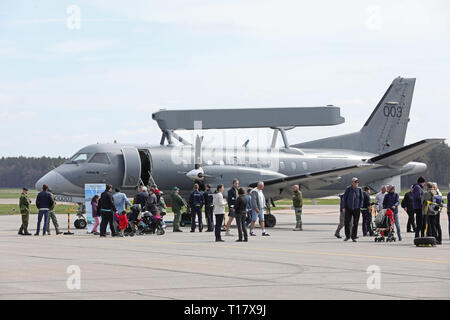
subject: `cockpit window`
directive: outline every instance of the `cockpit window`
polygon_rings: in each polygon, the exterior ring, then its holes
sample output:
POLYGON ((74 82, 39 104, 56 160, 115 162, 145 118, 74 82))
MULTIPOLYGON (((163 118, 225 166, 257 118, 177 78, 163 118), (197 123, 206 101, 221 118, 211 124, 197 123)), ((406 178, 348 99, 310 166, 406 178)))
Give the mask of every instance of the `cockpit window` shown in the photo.
POLYGON ((110 164, 110 161, 107 154, 105 153, 97 153, 90 159, 89 163, 109 164, 110 164))
POLYGON ((80 163, 82 162, 86 162, 89 156, 88 154, 84 153, 80 153, 75 155, 69 160, 72 162, 80 163))

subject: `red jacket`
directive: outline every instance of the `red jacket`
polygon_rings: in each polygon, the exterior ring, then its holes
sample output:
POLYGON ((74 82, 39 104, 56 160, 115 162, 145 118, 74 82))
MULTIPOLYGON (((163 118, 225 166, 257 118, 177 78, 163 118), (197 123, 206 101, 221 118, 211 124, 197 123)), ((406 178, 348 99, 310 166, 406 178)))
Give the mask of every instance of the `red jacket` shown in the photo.
POLYGON ((128 226, 128 220, 126 214, 121 214, 119 217, 119 229, 121 230, 125 230, 128 226))

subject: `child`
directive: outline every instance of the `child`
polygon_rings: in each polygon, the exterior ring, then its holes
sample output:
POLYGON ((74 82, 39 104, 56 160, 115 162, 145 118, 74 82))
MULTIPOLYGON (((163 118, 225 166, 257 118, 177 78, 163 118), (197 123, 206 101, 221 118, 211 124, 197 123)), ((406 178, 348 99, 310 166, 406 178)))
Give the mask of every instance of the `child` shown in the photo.
POLYGON ((124 235, 124 231, 127 229, 128 225, 128 222, 127 215, 126 211, 124 211, 120 214, 119 219, 119 232, 121 237, 125 236, 124 235))

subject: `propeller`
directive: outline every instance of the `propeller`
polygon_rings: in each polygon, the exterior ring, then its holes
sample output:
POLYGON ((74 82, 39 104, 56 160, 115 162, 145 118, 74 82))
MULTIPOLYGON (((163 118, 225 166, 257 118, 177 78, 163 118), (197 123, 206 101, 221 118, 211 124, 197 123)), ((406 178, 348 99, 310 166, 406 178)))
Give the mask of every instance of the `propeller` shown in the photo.
POLYGON ((212 178, 214 177, 205 174, 203 168, 201 167, 202 159, 202 141, 203 139, 198 135, 197 134, 195 145, 194 165, 194 169, 186 173, 187 177, 194 181, 203 181, 205 177, 206 178, 212 178))

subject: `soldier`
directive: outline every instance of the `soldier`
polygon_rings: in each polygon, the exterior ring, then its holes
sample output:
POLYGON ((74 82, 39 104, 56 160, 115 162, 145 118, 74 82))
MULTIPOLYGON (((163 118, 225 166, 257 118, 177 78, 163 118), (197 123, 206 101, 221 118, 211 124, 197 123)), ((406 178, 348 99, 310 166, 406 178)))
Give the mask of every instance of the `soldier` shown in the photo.
POLYGON ((196 216, 198 216, 199 232, 202 232, 203 227, 202 218, 202 208, 204 201, 203 194, 199 190, 199 186, 196 182, 196 184, 194 184, 194 189, 191 193, 189 201, 190 208, 191 210, 191 232, 195 232, 196 224, 196 216))
POLYGON ((296 227, 292 230, 297 231, 302 231, 302 222, 301 218, 303 202, 302 193, 300 190, 298 185, 294 185, 293 188, 293 199, 292 197, 293 202, 293 206, 295 211, 296 219, 296 227))
POLYGON ((160 213, 160 215, 164 217, 167 213, 167 206, 164 199, 163 195, 163 191, 157 190, 156 188, 155 193, 157 197, 157 208, 160 213))
POLYGON ((51 188, 48 189, 48 190, 52 197, 54 201, 54 203, 52 207, 50 209, 48 222, 47 229, 47 234, 50 235, 50 220, 52 220, 53 224, 54 225, 56 234, 59 235, 63 233, 59 230, 59 226, 55 213, 56 199, 53 193, 51 188))
POLYGON ((179 194, 179 188, 175 186, 171 195, 171 200, 172 210, 174 214, 173 231, 174 232, 183 232, 180 228, 181 212, 182 207, 187 205, 186 204, 184 200, 179 194))
POLYGON ((208 184, 206 186, 206 190, 203 194, 204 198, 205 210, 205 215, 207 222, 207 231, 205 232, 210 232, 214 231, 213 210, 213 193, 211 190, 211 186, 212 185, 208 184))
POLYGON ((31 201, 28 196, 28 189, 24 187, 22 193, 20 197, 19 204, 21 216, 22 224, 19 230, 18 234, 21 235, 30 235, 32 234, 28 232, 29 214, 30 214, 29 207, 31 203, 31 201))

